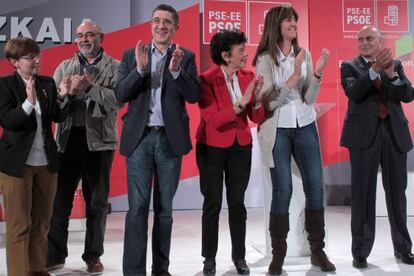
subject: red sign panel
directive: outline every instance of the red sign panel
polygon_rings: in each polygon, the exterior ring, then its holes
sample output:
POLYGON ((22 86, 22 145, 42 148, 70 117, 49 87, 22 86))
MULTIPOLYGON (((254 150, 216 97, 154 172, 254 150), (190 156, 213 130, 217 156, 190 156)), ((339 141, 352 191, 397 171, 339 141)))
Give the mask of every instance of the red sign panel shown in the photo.
POLYGON ((247 9, 247 3, 244 1, 220 1, 218 0, 214 1, 209 0, 204 2, 203 33, 203 43, 207 45, 210 41, 213 35, 221 29, 232 29, 236 28, 246 33, 247 9))
POLYGON ((383 32, 408 32, 408 5, 407 1, 377 1, 377 16, 378 28, 383 32))
POLYGON ((364 0, 343 0, 343 32, 356 32, 360 30, 363 26, 368 25, 374 25, 375 14, 374 10, 375 6, 374 5, 374 1, 364 0))

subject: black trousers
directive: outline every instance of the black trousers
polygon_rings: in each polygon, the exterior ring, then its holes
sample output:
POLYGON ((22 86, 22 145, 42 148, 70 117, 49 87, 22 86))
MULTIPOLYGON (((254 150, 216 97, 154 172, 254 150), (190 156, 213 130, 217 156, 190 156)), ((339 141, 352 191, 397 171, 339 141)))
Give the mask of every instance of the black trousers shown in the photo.
POLYGON ((382 172, 383 187, 384 189, 394 251, 404 254, 411 251, 412 244, 407 227, 406 210, 406 197, 405 192, 407 184, 407 154, 400 152, 396 145, 389 120, 388 118, 379 124, 376 137, 371 147, 364 149, 349 149, 352 173, 351 180, 352 199, 351 208, 352 253, 354 257, 368 257, 371 251, 374 242, 375 232, 376 189, 378 168, 381 164, 382 172))
POLYGON ((82 180, 82 187, 83 195, 86 205, 86 231, 84 252, 82 258, 85 262, 99 258, 105 252, 103 247, 108 203, 110 174, 114 155, 114 151, 110 150, 106 151, 89 151, 86 140, 86 135, 85 128, 72 127, 67 147, 65 153, 61 155, 62 161, 62 167, 58 175, 58 185, 48 238, 48 259, 57 263, 62 263, 68 255, 67 245, 68 235, 69 218, 73 205, 73 197, 80 180, 82 180))
POLYGON ((240 146, 236 144, 228 148, 219 148, 197 143, 196 150, 196 157, 200 175, 200 186, 201 192, 204 197, 202 221, 202 256, 206 258, 215 258, 217 252, 218 240, 219 214, 221 210, 223 194, 223 177, 225 177, 226 195, 228 206, 229 222, 232 246, 232 260, 245 259, 246 213, 246 209, 244 203, 244 196, 249 181, 251 166, 252 145, 240 146))

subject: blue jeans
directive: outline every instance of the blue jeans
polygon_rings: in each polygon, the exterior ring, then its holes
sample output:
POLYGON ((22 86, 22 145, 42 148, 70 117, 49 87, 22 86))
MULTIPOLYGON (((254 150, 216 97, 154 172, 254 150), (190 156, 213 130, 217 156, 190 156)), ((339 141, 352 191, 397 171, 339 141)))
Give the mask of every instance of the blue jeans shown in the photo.
POLYGON ((323 199, 322 166, 320 153, 319 138, 315 122, 303 127, 293 128, 277 128, 276 140, 273 152, 275 167, 270 169, 273 190, 272 194, 271 213, 281 215, 289 214, 289 208, 292 190, 291 159, 292 155, 300 171, 306 199, 306 210, 316 210, 324 208, 323 199))
POLYGON ((123 268, 124 275, 146 275, 146 261, 148 222, 149 206, 151 197, 152 181, 154 177, 153 205, 154 211, 154 221, 152 233, 152 251, 153 255, 152 272, 157 273, 161 271, 168 271, 172 225, 173 221, 172 216, 172 208, 173 198, 177 188, 179 180, 181 166, 182 156, 177 156, 172 150, 169 144, 166 134, 164 130, 146 129, 140 142, 134 152, 126 159, 128 183, 128 195, 129 209, 126 216, 125 225, 123 268))

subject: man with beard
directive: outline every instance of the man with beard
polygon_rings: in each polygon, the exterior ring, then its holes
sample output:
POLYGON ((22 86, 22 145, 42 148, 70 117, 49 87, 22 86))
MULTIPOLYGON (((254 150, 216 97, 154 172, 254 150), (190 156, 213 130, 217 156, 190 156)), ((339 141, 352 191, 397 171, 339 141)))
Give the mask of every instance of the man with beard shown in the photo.
POLYGON ((115 150, 118 142, 117 117, 117 111, 122 105, 115 99, 114 87, 117 76, 118 62, 105 53, 101 45, 104 36, 99 26, 89 21, 81 24, 77 29, 76 40, 79 50, 73 57, 62 62, 55 71, 54 78, 57 84, 64 83, 70 87, 70 115, 66 121, 57 125, 56 139, 62 162, 62 168, 58 175, 58 186, 48 240, 48 266, 49 270, 62 268, 68 255, 67 245, 69 218, 73 204, 74 193, 81 179, 83 194, 86 204, 86 234, 84 251, 82 258, 86 263, 88 272, 98 274, 103 272, 103 266, 99 259, 104 251, 103 247, 108 201, 110 172, 115 150))

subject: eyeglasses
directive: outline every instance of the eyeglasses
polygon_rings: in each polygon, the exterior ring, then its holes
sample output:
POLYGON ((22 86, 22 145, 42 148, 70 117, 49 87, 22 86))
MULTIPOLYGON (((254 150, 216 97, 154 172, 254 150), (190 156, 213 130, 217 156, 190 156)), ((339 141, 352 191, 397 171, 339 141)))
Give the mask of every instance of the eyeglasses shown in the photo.
POLYGON ((163 25, 168 27, 173 25, 175 23, 172 20, 168 19, 161 19, 157 17, 152 19, 152 24, 157 25, 157 26, 161 24, 162 23, 163 25))
POLYGON ((87 33, 77 33, 76 35, 76 39, 80 39, 84 38, 88 39, 89 38, 93 38, 97 36, 97 35, 101 33, 89 32, 85 32, 87 33))
POLYGON ((377 36, 367 36, 365 37, 358 37, 357 39, 359 43, 363 43, 364 41, 364 40, 368 42, 369 43, 375 41, 373 40, 380 38, 377 36))
POLYGON ((27 56, 23 56, 19 58, 19 60, 21 59, 29 61, 39 60, 41 59, 41 55, 25 55, 27 56))

